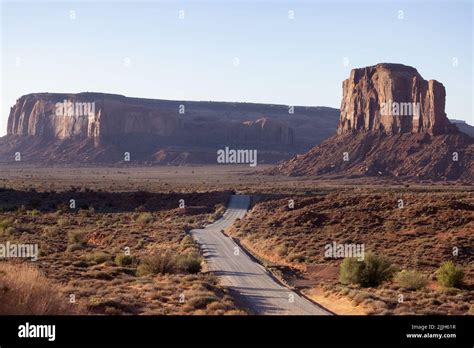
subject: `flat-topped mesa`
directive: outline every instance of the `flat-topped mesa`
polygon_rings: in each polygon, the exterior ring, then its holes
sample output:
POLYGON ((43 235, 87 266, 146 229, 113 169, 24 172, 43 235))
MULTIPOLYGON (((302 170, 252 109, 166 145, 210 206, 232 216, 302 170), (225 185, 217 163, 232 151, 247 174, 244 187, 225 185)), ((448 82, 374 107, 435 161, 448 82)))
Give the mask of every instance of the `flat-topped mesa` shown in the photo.
POLYGON ((388 134, 407 133, 417 133, 444 134, 456 132, 458 128, 450 123, 445 112, 445 89, 442 84, 434 80, 425 81, 415 68, 399 64, 382 63, 373 66, 351 70, 350 77, 343 82, 343 94, 340 118, 337 130, 338 135, 358 131, 381 131, 388 134))
MULTIPOLYGON (((119 95, 86 92, 77 94, 53 93, 39 93, 22 96, 11 109, 8 121, 7 134, 19 136, 31 136, 48 140, 85 139, 93 139, 97 146, 101 144, 123 142, 125 138, 133 139, 133 143, 154 142, 163 145, 211 145, 231 142, 252 143, 267 146, 291 146, 294 142, 293 130, 285 123, 265 117, 255 120, 255 110, 250 112, 254 116, 249 116, 250 120, 246 118, 246 110, 240 111, 241 115, 232 120, 222 117, 222 107, 217 103, 203 102, 203 106, 195 107, 201 102, 191 102, 186 115, 180 113, 186 102, 158 100, 151 99, 131 98, 119 95)), ((233 113, 240 112, 234 108, 233 113)))
POLYGON ((64 94, 58 93, 40 93, 22 96, 11 109, 8 121, 7 133, 15 135, 27 135, 53 139, 64 139, 77 137, 82 138, 95 138, 128 134, 146 134, 169 135, 173 133, 177 127, 178 121, 176 117, 169 112, 136 103, 129 102, 128 98, 121 96, 96 93, 64 94))

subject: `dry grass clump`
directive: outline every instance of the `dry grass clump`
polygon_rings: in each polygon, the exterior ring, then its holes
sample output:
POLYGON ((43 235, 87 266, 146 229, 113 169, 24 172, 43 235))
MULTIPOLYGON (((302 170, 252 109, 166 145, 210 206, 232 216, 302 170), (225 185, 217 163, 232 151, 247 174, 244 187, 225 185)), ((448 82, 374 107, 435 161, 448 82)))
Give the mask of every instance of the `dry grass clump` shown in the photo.
POLYGON ((151 213, 147 212, 143 212, 136 218, 136 222, 142 225, 145 225, 151 223, 153 220, 153 216, 151 213))
POLYGON ((14 220, 6 218, 8 219, 4 219, 0 220, 0 234, 10 235, 11 233, 14 229, 13 225, 13 221, 14 220))
POLYGON ((56 286, 52 285, 50 280, 45 277, 33 266, 26 264, 18 264, 0 263, 0 315, 58 315, 71 314, 74 312, 68 303, 67 296, 62 294, 60 289, 56 286))
POLYGON ((200 272, 202 268, 201 266, 202 260, 199 254, 194 252, 191 252, 177 257, 176 264, 178 270, 185 273, 195 274, 200 272))
POLYGON ((129 255, 121 254, 117 254, 114 260, 114 261, 117 266, 128 266, 133 265, 136 261, 137 260, 133 257, 129 255))
POLYGON ((180 255, 175 255, 168 251, 163 252, 158 252, 155 254, 143 258, 137 269, 137 275, 141 276, 151 274, 164 274, 185 273, 189 273, 193 274, 201 272, 201 258, 199 254, 192 252, 180 255))
POLYGON ((288 246, 285 244, 281 244, 276 247, 276 252, 278 256, 283 257, 287 256, 288 254, 288 246))
POLYGON ((84 246, 86 245, 86 235, 87 233, 83 231, 79 231, 75 230, 77 231, 70 231, 68 234, 68 244, 67 251, 72 252, 80 249, 84 246))
POLYGON ((154 255, 148 256, 143 258, 137 270, 137 275, 140 276, 151 274, 163 274, 174 273, 176 268, 176 261, 175 256, 170 252, 166 251, 164 252, 159 252, 154 255))
POLYGON ((89 254, 85 255, 85 260, 88 262, 95 264, 100 264, 111 260, 111 256, 103 252, 102 252, 98 251, 100 252, 96 252, 89 254))
POLYGON ((213 213, 209 214, 208 218, 208 222, 212 223, 213 222, 217 221, 224 213, 226 209, 226 205, 220 203, 215 206, 215 209, 213 213))
POLYGON ((416 290, 424 288, 428 283, 428 279, 423 273, 412 270, 407 271, 403 270, 397 274, 395 278, 395 282, 402 288, 412 290, 416 290))

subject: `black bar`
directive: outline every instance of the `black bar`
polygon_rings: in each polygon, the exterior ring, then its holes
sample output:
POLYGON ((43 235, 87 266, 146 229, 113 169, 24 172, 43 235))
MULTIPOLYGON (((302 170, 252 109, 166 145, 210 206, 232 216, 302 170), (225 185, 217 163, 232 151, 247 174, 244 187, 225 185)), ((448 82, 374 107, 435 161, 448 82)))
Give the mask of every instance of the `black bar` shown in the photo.
POLYGON ((39 343, 43 345, 97 344, 102 345, 116 345, 123 344, 136 346, 145 344, 166 345, 217 345, 244 344, 271 345, 280 344, 295 346, 305 344, 384 345, 437 346, 446 345, 452 347, 461 346, 472 347, 474 324, 473 316, 330 316, 326 317, 306 316, 228 316, 221 317, 205 316, 0 316, 0 347, 23 346, 39 343), (52 343, 46 338, 18 338, 19 326, 27 323, 39 325, 55 325, 55 339, 52 343), (420 334, 432 333, 456 334, 456 338, 408 338, 406 334, 420 334), (453 329, 438 330, 438 325, 456 325, 453 329), (427 326, 423 331, 419 327, 427 326), (412 325, 419 326, 415 330, 412 325))

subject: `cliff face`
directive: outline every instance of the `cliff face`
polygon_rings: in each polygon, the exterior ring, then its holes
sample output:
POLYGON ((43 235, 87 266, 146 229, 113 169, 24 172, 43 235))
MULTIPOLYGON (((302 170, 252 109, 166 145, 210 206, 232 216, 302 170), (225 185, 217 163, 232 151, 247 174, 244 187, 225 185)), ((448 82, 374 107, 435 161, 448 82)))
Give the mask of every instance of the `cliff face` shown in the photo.
POLYGON ((252 139, 260 139, 260 141, 271 143, 276 143, 276 142, 291 146, 294 142, 294 132, 288 125, 282 122, 276 121, 266 118, 262 118, 254 121, 246 121, 241 124, 235 135, 237 139, 244 141, 252 141, 252 139))
POLYGON ((11 159, 13 151, 20 151, 31 160, 55 161, 60 157, 62 162, 69 162, 68 154, 63 154, 67 142, 69 157, 74 161, 104 160, 119 161, 125 151, 133 153, 142 160, 163 163, 169 160, 173 163, 201 163, 215 160, 215 150, 227 146, 241 148, 258 149, 263 160, 267 162, 275 162, 288 158, 300 151, 305 151, 334 133, 334 128, 337 122, 337 109, 297 107, 294 114, 289 114, 287 106, 279 105, 236 103, 171 101, 123 97, 119 95, 86 92, 78 94, 40 93, 21 96, 11 109, 8 121, 7 137, 0 150, 0 161, 11 159))
POLYGON ((416 133, 445 134, 455 132, 456 127, 450 124, 445 113, 445 98, 446 94, 444 86, 440 83, 434 80, 427 81, 422 78, 415 68, 399 64, 382 63, 377 65, 352 70, 349 78, 343 82, 343 94, 340 119, 337 130, 338 134, 350 133, 354 131, 364 130, 369 131, 381 131, 388 134, 407 133, 416 133))
POLYGON ((122 100, 109 99, 105 97, 101 98, 94 94, 66 95, 29 95, 21 97, 11 109, 8 125, 7 133, 15 135, 29 135, 47 138, 64 139, 77 137, 82 138, 92 138, 99 139, 103 137, 133 134, 154 134, 160 136, 168 136, 174 134, 178 128, 178 117, 169 112, 145 106, 130 104, 122 100))
POLYGON ((104 94, 101 99, 95 94, 64 95, 56 94, 22 96, 12 108, 9 116, 7 133, 13 135, 27 135, 45 138, 65 139, 72 138, 94 138, 98 144, 103 140, 123 136, 142 136, 151 135, 159 137, 177 137, 191 130, 195 136, 213 135, 216 141, 223 141, 227 138, 253 143, 260 143, 292 145, 294 138, 293 130, 287 124, 264 117, 256 120, 242 121, 230 120, 221 124, 222 120, 216 119, 200 120, 193 117, 187 119, 184 112, 181 117, 178 106, 174 111, 148 105, 142 105, 128 102, 127 98, 123 99, 109 98, 104 94), (198 128, 192 126, 200 124, 198 128), (208 128, 207 133, 203 125, 208 128), (217 124, 219 128, 212 127, 217 124))

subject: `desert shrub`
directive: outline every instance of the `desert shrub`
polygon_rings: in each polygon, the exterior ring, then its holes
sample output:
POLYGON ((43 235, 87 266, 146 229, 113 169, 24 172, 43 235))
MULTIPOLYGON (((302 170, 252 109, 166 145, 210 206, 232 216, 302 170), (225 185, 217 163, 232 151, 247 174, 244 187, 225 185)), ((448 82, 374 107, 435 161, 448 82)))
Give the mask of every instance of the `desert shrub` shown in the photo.
POLYGON ((395 269, 391 264, 389 260, 384 257, 375 255, 371 253, 367 253, 363 261, 358 261, 354 258, 348 258, 344 259, 340 267, 340 281, 344 284, 357 284, 364 287, 368 287, 377 286, 383 282, 392 278, 395 269))
POLYGON ((353 301, 355 305, 359 305, 360 304, 364 301, 368 299, 369 299, 369 295, 367 293, 363 292, 362 293, 358 293, 354 296, 353 301))
POLYGON ((224 214, 226 210, 226 206, 221 203, 220 203, 215 206, 215 213, 220 216, 224 214))
POLYGON ((276 249, 276 253, 281 257, 283 257, 287 255, 288 253, 288 246, 285 244, 281 244, 283 245, 279 245, 276 249))
POLYGON ((109 255, 103 252, 94 252, 96 253, 92 253, 85 256, 85 260, 96 264, 100 264, 110 260, 111 258, 109 255))
POLYGON ((340 294, 344 296, 348 295, 349 291, 351 291, 347 288, 343 288, 340 292, 340 294))
POLYGON ((371 303, 371 304, 373 308, 377 311, 389 310, 389 307, 386 302, 380 300, 376 300, 371 303))
POLYGON ((67 224, 67 220, 64 218, 59 218, 57 221, 57 225, 61 227, 66 226, 67 224))
POLYGON ((439 283, 445 287, 454 288, 462 286, 464 275, 464 269, 460 266, 455 266, 451 260, 442 264, 436 272, 437 280, 438 278, 439 283))
POLYGON ((303 254, 299 253, 291 253, 287 258, 290 262, 294 262, 301 263, 305 261, 306 259, 306 258, 303 254))
POLYGON ((190 235, 187 235, 181 240, 181 244, 187 247, 190 246, 194 246, 195 244, 194 240, 193 239, 190 235))
POLYGON ((168 252, 158 252, 157 254, 142 259, 137 269, 137 275, 140 276, 150 274, 162 274, 183 272, 193 274, 199 273, 201 270, 201 257, 197 252, 192 252, 177 256, 173 255, 172 253, 167 251, 168 252))
POLYGON ((34 209, 30 211, 29 210, 28 214, 34 217, 39 216, 41 214, 39 210, 35 209, 34 209))
POLYGON ((4 233, 8 227, 13 227, 13 220, 11 219, 4 219, 0 221, 0 233, 4 233))
POLYGON ((395 282, 402 288, 415 290, 423 288, 427 285, 428 281, 427 277, 423 274, 414 270, 406 271, 405 270, 398 273, 395 278, 395 282))
POLYGON ((10 226, 8 227, 4 230, 3 234, 7 236, 11 236, 17 232, 17 231, 14 227, 10 226))
POLYGON ((51 315, 72 314, 72 310, 68 305, 67 297, 63 295, 58 287, 52 284, 50 280, 46 278, 35 268, 28 264, 18 264, 0 263, 0 315, 51 315))
POLYGON ((137 243, 136 248, 138 249, 142 249, 145 245, 146 243, 144 239, 140 239, 137 243))
POLYGON ((123 254, 120 254, 116 255, 115 260, 115 264, 118 266, 126 266, 131 265, 134 263, 134 259, 132 256, 128 255, 126 255, 122 253, 123 254))
POLYGON ((68 252, 72 252, 82 249, 83 245, 81 244, 79 244, 75 243, 77 244, 72 244, 68 245, 67 250, 68 252))
POLYGON ((56 226, 47 226, 43 229, 43 233, 50 237, 54 237, 59 235, 60 233, 60 229, 56 226))
POLYGON ((143 224, 147 224, 153 221, 153 217, 151 213, 147 212, 143 212, 145 213, 140 213, 138 217, 136 218, 136 222, 145 225, 143 224))
POLYGON ((219 302, 212 302, 207 305, 207 309, 213 311, 224 311, 228 308, 225 305, 219 302))
POLYGON ((158 252, 157 254, 143 258, 137 269, 137 275, 141 276, 149 274, 161 274, 174 273, 176 270, 176 260, 174 256, 169 252, 158 252))
POLYGON ((345 258, 341 264, 340 268, 340 272, 339 279, 340 277, 340 282, 344 284, 354 284, 358 283, 358 279, 361 266, 361 262, 357 261, 357 259, 355 258, 345 258))
POLYGON ((218 301, 217 297, 213 295, 208 295, 202 294, 204 295, 199 295, 190 299, 187 301, 190 306, 194 309, 202 309, 206 308, 207 305, 216 301, 218 301))
POLYGON ((195 274, 200 272, 201 270, 201 260, 202 262, 200 255, 197 253, 189 253, 184 255, 180 255, 177 259, 177 269, 186 273, 188 273, 195 274))
POLYGON ((226 209, 224 205, 220 203, 213 208, 215 209, 214 212, 208 215, 208 221, 212 223, 212 222, 216 221, 220 218, 221 218, 224 213, 226 209))
POLYGON ((68 234, 68 244, 70 245, 77 244, 81 246, 85 245, 86 241, 86 232, 78 231, 70 231, 68 234))
POLYGON ((365 258, 363 262, 364 266, 360 275, 360 286, 376 286, 387 280, 391 279, 396 270, 394 266, 392 266, 390 262, 387 258, 368 253, 365 258))

